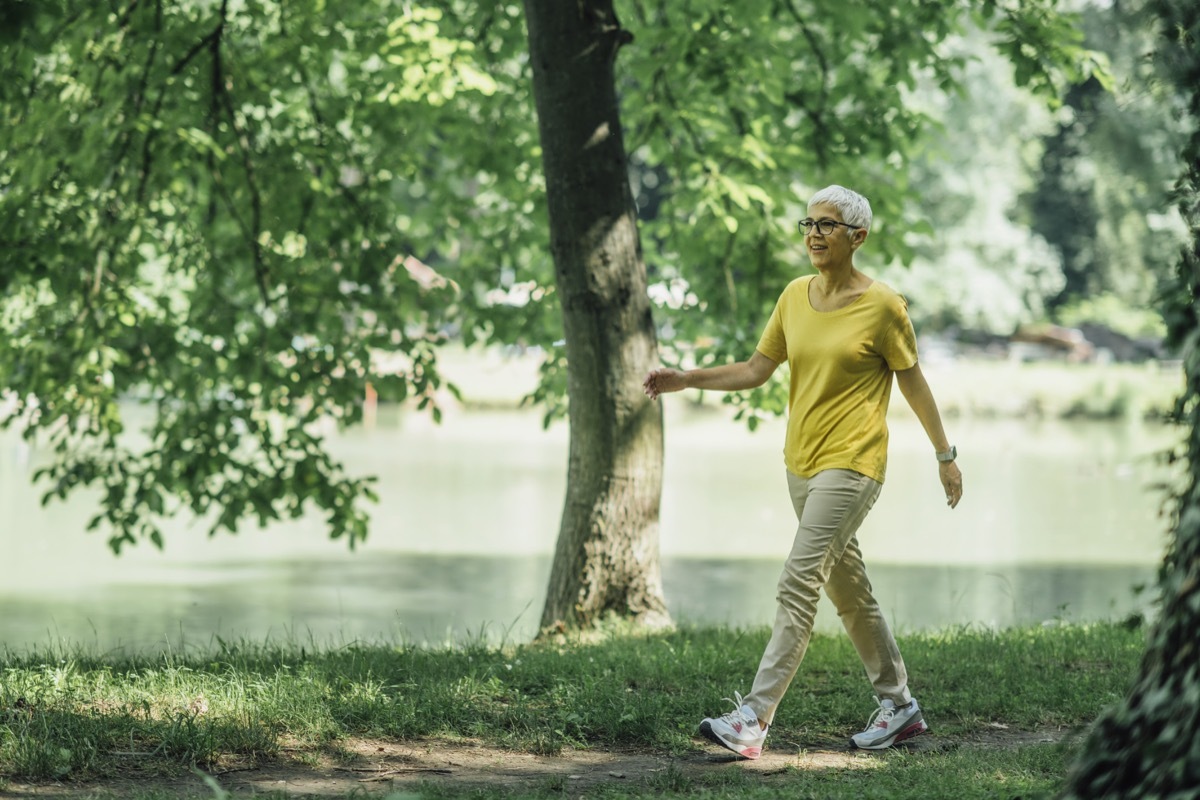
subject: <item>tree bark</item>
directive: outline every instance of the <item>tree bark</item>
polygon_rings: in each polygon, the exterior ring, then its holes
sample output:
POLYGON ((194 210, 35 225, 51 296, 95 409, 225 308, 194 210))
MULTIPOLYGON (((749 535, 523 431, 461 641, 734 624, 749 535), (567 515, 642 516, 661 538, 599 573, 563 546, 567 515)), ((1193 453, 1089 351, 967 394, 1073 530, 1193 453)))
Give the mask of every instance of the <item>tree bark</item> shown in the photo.
POLYGON ((549 211, 550 239, 566 339, 570 436, 567 489, 559 534, 541 622, 542 631, 590 626, 609 613, 655 628, 671 624, 660 585, 659 532, 663 441, 661 408, 642 395, 640 378, 657 363, 657 346, 619 116, 613 68, 617 50, 633 38, 619 26, 610 0, 524 0, 549 211))
MULTIPOLYGON (((1177 499, 1173 540, 1160 573, 1161 617, 1152 630, 1138 677, 1125 701, 1108 710, 1095 725, 1072 770, 1062 796, 1066 798, 1192 798, 1200 791, 1200 130, 1195 130, 1182 155, 1185 172, 1177 186, 1179 205, 1193 236, 1179 263, 1174 283, 1166 294, 1164 316, 1170 325, 1172 342, 1184 352, 1185 389, 1177 409, 1189 432, 1186 446, 1187 488, 1177 499)), ((1200 9, 1193 0, 1159 0, 1151 5, 1159 14, 1165 38, 1160 47, 1159 59, 1191 111, 1193 123, 1200 122, 1200 9)))

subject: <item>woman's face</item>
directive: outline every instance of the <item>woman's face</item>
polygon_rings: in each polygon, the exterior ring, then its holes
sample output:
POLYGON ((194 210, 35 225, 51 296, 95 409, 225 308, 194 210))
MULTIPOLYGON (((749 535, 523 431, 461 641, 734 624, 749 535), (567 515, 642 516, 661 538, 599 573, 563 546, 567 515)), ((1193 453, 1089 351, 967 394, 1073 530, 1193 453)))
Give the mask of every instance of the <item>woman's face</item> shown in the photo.
MULTIPOLYGON (((849 262, 856 247, 855 242, 862 235, 860 229, 853 229, 838 225, 830 235, 822 235, 815 225, 805 235, 805 245, 812 264, 819 270, 838 266, 849 262)), ((845 222, 836 206, 826 203, 819 203, 809 207, 809 217, 813 220, 829 219, 841 223, 845 222)))

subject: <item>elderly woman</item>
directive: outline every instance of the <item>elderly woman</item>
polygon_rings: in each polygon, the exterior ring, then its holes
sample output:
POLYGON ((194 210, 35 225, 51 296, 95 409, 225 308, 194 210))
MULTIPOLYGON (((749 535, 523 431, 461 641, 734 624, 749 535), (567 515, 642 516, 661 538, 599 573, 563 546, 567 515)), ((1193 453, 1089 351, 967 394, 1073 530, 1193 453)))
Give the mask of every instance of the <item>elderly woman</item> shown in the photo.
POLYGON ((689 371, 658 369, 647 374, 643 386, 649 397, 689 388, 735 391, 763 385, 782 361, 790 365, 789 410, 784 450, 788 487, 800 525, 777 587, 778 610, 773 630, 748 696, 735 693, 734 711, 701 721, 701 734, 745 758, 758 758, 779 704, 805 656, 822 586, 835 606, 872 682, 878 706, 864 730, 851 738, 851 747, 881 750, 927 730, 920 708, 910 693, 905 665, 883 613, 873 595, 855 534, 878 496, 885 477, 888 437, 886 420, 893 375, 930 439, 947 504, 953 509, 961 499, 962 479, 934 399, 918 364, 916 342, 905 300, 892 289, 857 270, 853 256, 867 239, 873 214, 866 198, 841 186, 829 186, 813 196, 800 226, 816 275, 800 277, 786 286, 749 361, 689 371))

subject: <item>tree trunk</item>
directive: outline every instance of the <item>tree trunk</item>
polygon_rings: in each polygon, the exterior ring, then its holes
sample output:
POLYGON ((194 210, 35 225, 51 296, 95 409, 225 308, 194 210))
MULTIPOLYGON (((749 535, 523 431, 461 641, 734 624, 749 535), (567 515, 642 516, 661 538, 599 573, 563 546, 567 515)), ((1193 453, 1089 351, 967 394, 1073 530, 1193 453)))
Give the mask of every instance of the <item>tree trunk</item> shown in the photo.
MULTIPOLYGON (((1185 172, 1177 187, 1180 207, 1194 236, 1178 266, 1175 282, 1166 296, 1165 316, 1171 326, 1171 339, 1184 353, 1186 383, 1178 409, 1189 431, 1185 454, 1190 478, 1176 508, 1174 537, 1160 574, 1161 617, 1151 633, 1138 678, 1127 698, 1098 720, 1073 768, 1063 795, 1068 798, 1191 798, 1200 790, 1200 130, 1196 130, 1182 153, 1185 172)), ((1152 5, 1159 14, 1166 39, 1159 52, 1166 70, 1190 108, 1193 122, 1200 121, 1200 9, 1193 0, 1160 0, 1152 5)))
POLYGON ((541 623, 542 630, 591 625, 609 612, 655 628, 671 624, 662 594, 658 527, 662 469, 662 409, 643 396, 640 378, 657 363, 657 347, 619 117, 613 67, 618 48, 632 39, 617 21, 610 0, 524 0, 549 211, 550 237, 566 339, 570 433, 568 479, 563 515, 541 623))

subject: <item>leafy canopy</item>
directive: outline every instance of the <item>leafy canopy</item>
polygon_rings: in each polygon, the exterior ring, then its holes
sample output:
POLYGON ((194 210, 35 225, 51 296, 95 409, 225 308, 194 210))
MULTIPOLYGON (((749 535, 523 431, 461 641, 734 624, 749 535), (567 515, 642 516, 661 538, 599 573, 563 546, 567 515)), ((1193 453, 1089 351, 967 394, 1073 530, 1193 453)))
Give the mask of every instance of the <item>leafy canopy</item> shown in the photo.
MULTIPOLYGON (((90 485, 102 490, 93 527, 106 525, 114 551, 145 538, 161 546, 160 519, 182 510, 211 519, 211 532, 319 510, 351 547, 366 535, 370 479, 352 475, 325 452, 323 421, 356 422, 368 383, 385 399, 412 398, 437 414, 436 346, 448 337, 548 346, 560 336, 523 24, 518 5, 438 0, 419 3, 223 0, 28 3, 4 0, 0 60, 9 79, 0 85, 0 381, 6 388, 2 418, 49 445, 53 458, 39 473, 50 498, 90 485)), ((648 266, 668 336, 667 360, 743 358, 779 289, 798 269, 792 228, 806 194, 829 181, 867 188, 880 222, 874 234, 884 258, 907 259, 930 229, 910 196, 909 163, 931 120, 913 99, 919 85, 953 92, 969 55, 947 45, 970 29, 980 29, 1013 65, 1016 82, 1046 93, 1096 67, 1073 24, 1048 1, 748 0, 735 6, 713 0, 658 4, 630 0, 617 8, 637 39, 620 53, 619 80, 648 266)), ((561 414, 566 365, 552 348, 536 398, 561 414)), ((769 409, 780 397, 761 390, 746 402, 769 409)))

